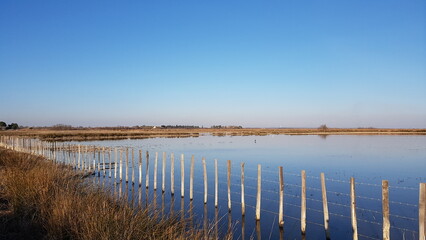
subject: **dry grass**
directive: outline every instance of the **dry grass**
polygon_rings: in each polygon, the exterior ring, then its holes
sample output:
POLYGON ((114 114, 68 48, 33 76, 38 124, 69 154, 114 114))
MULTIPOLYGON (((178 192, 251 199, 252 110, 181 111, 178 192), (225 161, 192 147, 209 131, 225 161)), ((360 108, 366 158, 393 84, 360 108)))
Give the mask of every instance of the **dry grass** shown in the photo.
POLYGON ((51 141, 79 141, 102 140, 137 139, 160 137, 197 137, 201 134, 211 134, 217 136, 225 136, 227 135, 238 136, 282 134, 289 135, 426 135, 426 129, 393 129, 371 128, 329 128, 325 131, 314 128, 285 128, 287 129, 259 128, 231 129, 209 129, 205 128, 195 129, 136 129, 92 128, 69 130, 61 130, 46 128, 42 129, 27 129, 0 131, 0 135, 23 136, 39 138, 40 140, 51 141))
POLYGON ((180 220, 175 217, 161 218, 149 214, 147 210, 131 206, 124 200, 117 200, 109 193, 101 190, 85 181, 75 172, 64 166, 54 164, 41 158, 0 148, 0 239, 149 239, 202 239, 202 231, 188 227, 185 220, 180 220))

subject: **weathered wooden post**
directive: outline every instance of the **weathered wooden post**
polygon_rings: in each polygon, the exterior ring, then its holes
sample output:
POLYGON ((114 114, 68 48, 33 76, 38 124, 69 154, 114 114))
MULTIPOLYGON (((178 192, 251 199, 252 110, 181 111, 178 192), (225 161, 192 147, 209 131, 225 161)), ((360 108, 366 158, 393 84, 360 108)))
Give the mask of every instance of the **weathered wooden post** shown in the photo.
POLYGON ((350 180, 350 188, 351 206, 351 219, 353 234, 353 238, 354 240, 358 240, 357 224, 356 209, 356 204, 355 185, 355 181, 353 177, 351 177, 350 180))
POLYGON ((157 190, 157 175, 158 159, 158 152, 155 153, 154 168, 154 182, 153 184, 154 190, 157 190))
POLYGON ((282 228, 283 228, 284 224, 283 216, 284 200, 284 187, 283 172, 283 168, 281 165, 279 168, 279 221, 278 219, 279 227, 282 228))
POLYGON ((166 170, 166 152, 163 152, 162 167, 162 191, 164 194, 165 190, 165 186, 166 178, 165 180, 166 170))
POLYGON ((131 177, 132 185, 136 184, 135 183, 135 169, 134 154, 134 148, 132 148, 132 175, 131 177))
POLYGON ((426 183, 420 183, 419 190, 419 239, 425 240, 426 239, 425 234, 426 236, 426 183))
POLYGON ((207 180, 207 175, 206 162, 204 157, 202 158, 203 170, 204 186, 204 204, 208 203, 207 202, 208 191, 207 180))
POLYGON ((149 153, 150 152, 146 151, 146 188, 149 188, 149 153))
POLYGON ((139 187, 143 186, 142 185, 142 150, 139 150, 139 162, 138 160, 139 170, 138 168, 139 172, 139 187))
POLYGON ((305 235, 306 231, 306 174, 305 170, 302 170, 301 173, 301 229, 302 235, 305 235))
POLYGON ((81 148, 79 143, 78 148, 78 170, 81 170, 81 148))
POLYGON ((382 180, 382 202, 383 222, 383 240, 390 240, 390 228, 389 209, 389 200, 388 181, 386 180, 382 180))
MULTIPOLYGON (((181 154, 181 196, 183 199, 184 195, 184 176, 185 178, 184 171, 184 154, 181 154)), ((183 202, 183 201, 184 200, 180 201, 183 202)))
POLYGON ((119 174, 120 182, 122 182, 122 178, 123 170, 122 172, 123 168, 122 157, 122 151, 123 153, 122 149, 119 150, 120 158, 120 165, 119 174))
POLYGON ((260 219, 261 209, 261 166, 262 165, 258 164, 258 168, 257 185, 257 192, 256 205, 256 209, 255 216, 257 221, 261 220, 260 219))
POLYGON ((102 156, 103 170, 103 177, 107 176, 106 175, 106 168, 105 153, 105 147, 103 147, 102 150, 102 156))
POLYGON ((118 180, 117 179, 117 175, 118 161, 117 148, 114 148, 115 153, 114 164, 114 181, 118 180))
POLYGON ((108 154, 109 170, 109 178, 113 177, 112 176, 112 161, 111 157, 112 153, 112 149, 110 148, 109 147, 108 154))
POLYGON ((126 148, 126 154, 125 169, 125 180, 127 184, 128 182, 128 148, 126 148))
POLYGON ((228 160, 227 163, 227 178, 228 194, 228 210, 230 213, 231 209, 231 160, 228 160))
POLYGON ((323 206, 324 224, 324 226, 326 234, 326 238, 328 239, 330 238, 329 229, 329 216, 328 205, 326 188, 325 177, 324 173, 322 173, 320 174, 321 182, 322 194, 323 206))
POLYGON ((216 158, 215 160, 215 208, 219 207, 218 206, 218 162, 216 158))
POLYGON ((171 173, 170 171, 171 177, 171 195, 174 195, 174 153, 171 153, 170 159, 171 161, 171 173))
POLYGON ((193 189, 194 173, 194 155, 192 155, 191 160, 190 175, 190 200, 193 200, 193 189))
POLYGON ((244 189, 245 191, 244 182, 244 168, 245 164, 243 161, 241 164, 241 210, 243 218, 245 215, 245 193, 244 189))

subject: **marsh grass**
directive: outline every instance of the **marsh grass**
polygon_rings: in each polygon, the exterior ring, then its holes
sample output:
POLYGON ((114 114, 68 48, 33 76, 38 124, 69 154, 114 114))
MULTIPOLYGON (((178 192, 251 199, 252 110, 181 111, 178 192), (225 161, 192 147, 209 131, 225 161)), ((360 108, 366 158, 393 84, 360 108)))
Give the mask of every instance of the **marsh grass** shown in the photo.
MULTIPOLYGON (((0 148, 0 197, 1 201, 0 218, 0 239, 135 239, 201 239, 205 237, 199 229, 191 228, 185 219, 179 219, 176 215, 162 218, 156 215, 150 214, 148 210, 136 206, 132 206, 124 199, 118 200, 110 193, 84 180, 79 174, 65 166, 52 163, 41 157, 16 152, 0 148)), ((213 235, 209 232, 207 238, 213 235)))

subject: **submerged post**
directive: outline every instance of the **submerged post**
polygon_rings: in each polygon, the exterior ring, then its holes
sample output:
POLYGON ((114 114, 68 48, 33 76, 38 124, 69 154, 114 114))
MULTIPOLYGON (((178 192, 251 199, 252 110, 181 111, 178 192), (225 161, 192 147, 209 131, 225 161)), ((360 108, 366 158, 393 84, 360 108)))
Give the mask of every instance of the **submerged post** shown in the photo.
POLYGON ((218 206, 218 163, 216 158, 215 160, 215 208, 219 207, 218 206))
POLYGON ((227 163, 227 179, 228 195, 228 210, 230 213, 231 209, 231 160, 228 160, 227 163))
POLYGON ((171 173, 170 171, 171 177, 171 195, 174 195, 174 169, 175 171, 174 166, 174 153, 171 153, 170 159, 171 161, 171 173))
POLYGON ((154 168, 154 182, 153 184, 154 190, 157 190, 157 175, 158 159, 158 152, 155 153, 154 168))
POLYGON ((181 154, 181 196, 183 199, 184 195, 184 175, 185 177, 184 172, 184 154, 181 154))
POLYGON ((204 204, 208 203, 207 202, 207 196, 208 192, 207 194, 208 189, 207 184, 207 175, 206 162, 204 157, 202 158, 203 170, 204 186, 204 204))
POLYGON ((306 231, 306 174, 305 170, 302 170, 301 173, 301 229, 302 235, 305 235, 306 231))
POLYGON ((256 216, 255 216, 257 221, 261 220, 260 219, 260 217, 261 211, 260 213, 261 205, 261 166, 259 163, 258 168, 257 185, 257 190, 256 207, 256 216))
POLYGON ((146 151, 146 188, 149 188, 149 153, 150 152, 146 151))
POLYGON ((283 216, 284 200, 284 188, 283 171, 283 167, 281 166, 279 166, 279 217, 278 221, 280 229, 281 228, 283 228, 284 224, 283 216))
POLYGON ((192 155, 191 160, 190 175, 190 200, 193 200, 193 189, 194 173, 194 155, 192 155))
POLYGON ((419 190, 419 239, 423 239, 422 240, 426 239, 425 234, 426 236, 426 183, 420 183, 419 190))
POLYGON ((167 155, 166 157, 166 152, 163 152, 162 165, 162 191, 164 194, 165 190, 165 183, 166 179, 165 181, 166 167, 166 161, 167 155))
POLYGON ((388 181, 386 180, 382 180, 382 202, 383 222, 383 240, 390 240, 390 228, 389 209, 389 200, 388 181))
POLYGON ((350 188, 351 206, 351 219, 353 234, 353 238, 354 240, 358 240, 357 224, 356 211, 356 205, 355 186, 355 181, 353 177, 351 177, 350 180, 350 188))
POLYGON ((328 239, 330 238, 329 231, 329 215, 327 197, 326 188, 325 177, 324 173, 322 173, 320 174, 321 182, 322 194, 323 206, 324 224, 324 226, 326 234, 326 238, 328 239))
POLYGON ((245 190, 244 183, 244 167, 245 163, 243 161, 241 164, 241 208, 242 216, 245 216, 245 197, 244 188, 245 190))

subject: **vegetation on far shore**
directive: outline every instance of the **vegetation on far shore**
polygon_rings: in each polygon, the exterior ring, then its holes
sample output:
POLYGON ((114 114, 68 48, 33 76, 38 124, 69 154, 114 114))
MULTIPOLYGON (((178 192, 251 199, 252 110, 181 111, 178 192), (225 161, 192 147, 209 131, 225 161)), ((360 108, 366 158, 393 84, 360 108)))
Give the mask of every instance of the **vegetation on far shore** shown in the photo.
POLYGON ((168 216, 163 218, 137 206, 131 206, 125 199, 117 200, 111 193, 85 181, 80 174, 66 166, 47 161, 43 158, 0 148, 0 239, 129 239, 203 239, 203 232, 190 226, 186 220, 168 216))

